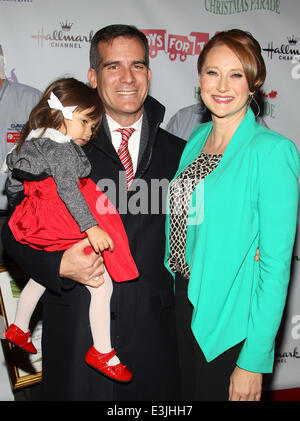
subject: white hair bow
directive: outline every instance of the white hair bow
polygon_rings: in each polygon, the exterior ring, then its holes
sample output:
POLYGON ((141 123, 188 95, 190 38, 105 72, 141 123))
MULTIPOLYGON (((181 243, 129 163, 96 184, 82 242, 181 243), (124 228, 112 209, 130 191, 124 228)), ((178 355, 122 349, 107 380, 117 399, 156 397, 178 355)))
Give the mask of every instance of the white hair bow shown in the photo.
POLYGON ((50 98, 48 101, 50 108, 62 111, 63 115, 65 119, 73 120, 73 111, 77 108, 77 104, 76 106, 70 106, 64 107, 61 102, 55 95, 53 92, 51 92, 50 97, 50 98))

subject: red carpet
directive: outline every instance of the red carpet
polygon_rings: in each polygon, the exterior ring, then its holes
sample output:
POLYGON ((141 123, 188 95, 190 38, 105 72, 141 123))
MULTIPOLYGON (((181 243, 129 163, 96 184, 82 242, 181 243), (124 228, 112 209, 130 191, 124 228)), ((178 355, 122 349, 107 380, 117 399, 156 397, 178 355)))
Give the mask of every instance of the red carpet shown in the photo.
POLYGON ((300 401, 300 388, 291 388, 293 389, 277 390, 276 390, 268 392, 264 392, 263 395, 262 400, 265 401, 300 401))

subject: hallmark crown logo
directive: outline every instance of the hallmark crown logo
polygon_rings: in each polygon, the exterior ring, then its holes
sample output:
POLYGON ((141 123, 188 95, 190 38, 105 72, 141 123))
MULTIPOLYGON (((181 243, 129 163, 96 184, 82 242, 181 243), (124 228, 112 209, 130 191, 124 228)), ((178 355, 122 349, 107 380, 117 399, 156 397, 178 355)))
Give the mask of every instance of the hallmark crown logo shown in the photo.
POLYGON ((293 34, 292 37, 287 37, 288 41, 290 45, 296 45, 299 39, 300 38, 296 38, 293 34))
POLYGON ((71 23, 66 20, 63 24, 63 22, 60 22, 61 27, 63 31, 70 31, 71 27, 72 27, 73 23, 71 23))

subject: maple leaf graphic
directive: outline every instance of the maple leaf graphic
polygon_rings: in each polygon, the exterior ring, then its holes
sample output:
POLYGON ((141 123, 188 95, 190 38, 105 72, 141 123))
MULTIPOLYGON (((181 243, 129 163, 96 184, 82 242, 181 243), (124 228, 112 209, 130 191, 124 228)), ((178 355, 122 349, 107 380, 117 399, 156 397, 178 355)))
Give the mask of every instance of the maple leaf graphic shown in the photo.
POLYGON ((271 98, 275 98, 276 97, 278 92, 273 90, 267 95, 271 98))

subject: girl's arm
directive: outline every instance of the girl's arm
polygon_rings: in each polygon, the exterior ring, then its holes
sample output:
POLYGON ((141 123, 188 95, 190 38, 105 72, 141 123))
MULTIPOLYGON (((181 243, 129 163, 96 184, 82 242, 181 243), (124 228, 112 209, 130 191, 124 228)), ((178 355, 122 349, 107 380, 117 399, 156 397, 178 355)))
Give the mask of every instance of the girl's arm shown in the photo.
MULTIPOLYGON (((97 222, 92 215, 86 202, 82 194, 79 189, 79 168, 83 167, 82 159, 77 152, 73 144, 69 142, 68 143, 60 144, 53 141, 45 142, 43 149, 44 157, 50 169, 51 174, 57 186, 57 190, 58 194, 75 220, 78 224, 81 232, 85 231, 93 226, 97 225, 97 222)), ((85 158, 85 162, 89 165, 87 158, 85 158)))

